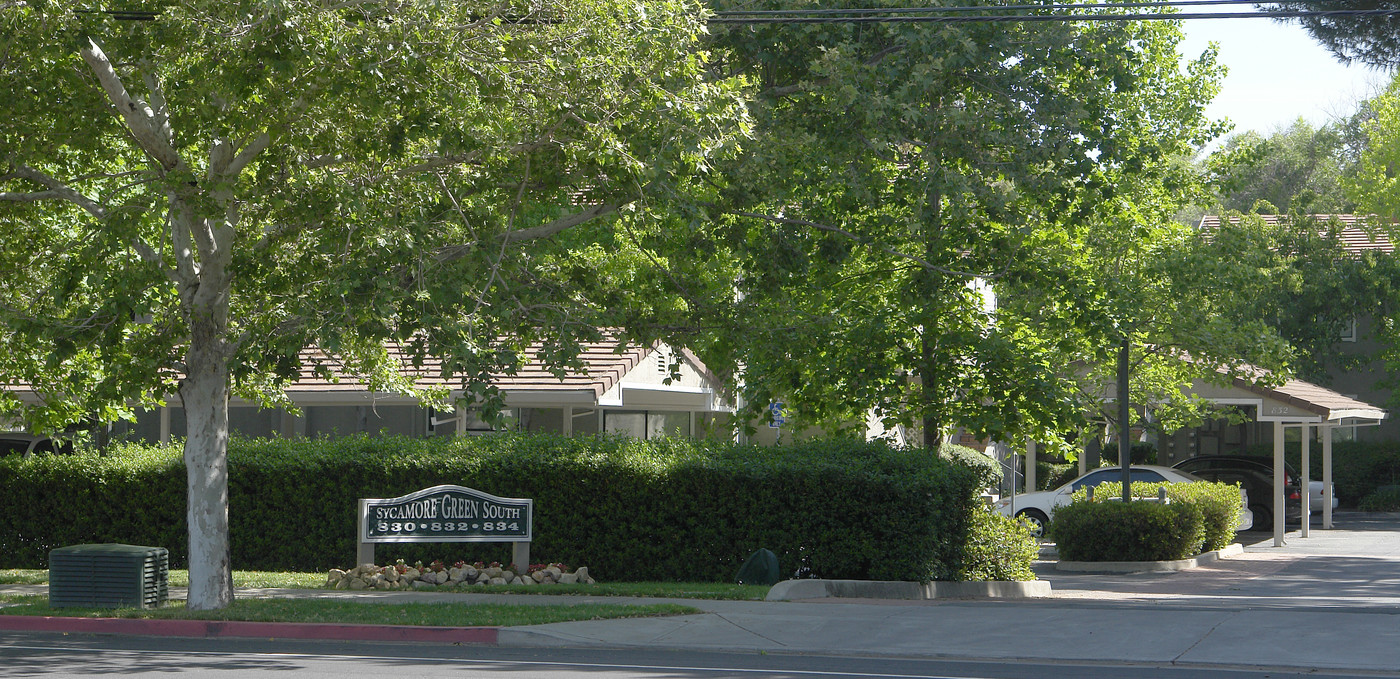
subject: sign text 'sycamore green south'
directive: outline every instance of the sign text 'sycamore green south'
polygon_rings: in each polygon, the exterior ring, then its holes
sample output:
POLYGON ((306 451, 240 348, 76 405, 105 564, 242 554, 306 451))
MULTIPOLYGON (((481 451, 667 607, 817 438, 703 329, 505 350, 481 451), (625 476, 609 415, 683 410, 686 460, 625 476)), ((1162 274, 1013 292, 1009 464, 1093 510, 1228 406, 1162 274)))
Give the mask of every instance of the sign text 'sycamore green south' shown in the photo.
POLYGON ((532 500, 499 497, 461 486, 441 485, 392 499, 360 499, 361 542, 505 542, 530 541, 532 537, 532 500))

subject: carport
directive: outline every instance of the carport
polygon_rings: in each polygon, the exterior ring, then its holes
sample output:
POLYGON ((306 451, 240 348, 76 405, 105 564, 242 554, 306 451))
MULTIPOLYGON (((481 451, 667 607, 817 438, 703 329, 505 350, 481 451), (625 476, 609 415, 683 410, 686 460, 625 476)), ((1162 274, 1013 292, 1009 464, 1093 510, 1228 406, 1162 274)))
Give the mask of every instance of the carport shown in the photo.
MULTIPOLYGON (((1292 379, 1277 387, 1264 387, 1236 377, 1229 386, 1199 381, 1192 386, 1193 394, 1220 405, 1255 408, 1257 422, 1272 423, 1274 508, 1284 507, 1284 446, 1286 428, 1300 428, 1301 454, 1299 474, 1304 517, 1309 517, 1310 444, 1313 430, 1317 430, 1322 444, 1324 497, 1323 502, 1323 528, 1332 529, 1332 447, 1334 431, 1340 427, 1374 426, 1387 416, 1383 409, 1305 381, 1292 379)), ((1272 528, 1274 547, 1284 546, 1285 511, 1274 511, 1272 528)), ((1026 488, 1033 488, 1036 450, 1034 442, 1027 445, 1026 488)), ((1308 537, 1310 520, 1304 519, 1301 526, 1301 537, 1308 537)))
MULTIPOLYGON (((1192 387, 1195 394, 1221 405, 1254 406, 1258 423, 1272 423, 1274 508, 1284 507, 1284 449, 1286 428, 1300 428, 1301 456, 1298 472, 1301 477, 1299 485, 1304 519, 1301 523, 1300 535, 1307 538, 1310 527, 1310 461, 1312 433, 1316 428, 1322 445, 1324 498, 1322 528, 1333 528, 1332 511, 1333 434, 1339 427, 1374 426, 1387 416, 1383 409, 1305 381, 1292 379, 1277 387, 1266 387, 1236 378, 1229 387, 1200 382, 1192 387)), ((1274 546, 1283 547, 1284 512, 1275 510, 1272 527, 1274 546)))

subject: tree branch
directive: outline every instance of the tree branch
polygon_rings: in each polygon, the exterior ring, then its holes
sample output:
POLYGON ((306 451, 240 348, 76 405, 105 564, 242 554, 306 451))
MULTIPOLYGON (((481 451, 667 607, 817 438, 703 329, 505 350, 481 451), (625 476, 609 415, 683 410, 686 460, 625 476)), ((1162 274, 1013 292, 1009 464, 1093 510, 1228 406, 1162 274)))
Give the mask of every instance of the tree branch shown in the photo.
POLYGON ((622 207, 634 201, 629 200, 624 202, 616 202, 600 204, 579 212, 563 216, 549 223, 534 227, 507 232, 503 238, 508 241, 517 241, 530 240, 548 237, 592 220, 597 217, 616 212, 622 207))
POLYGON ((105 54, 95 42, 89 39, 88 46, 81 49, 80 53, 93 72, 139 146, 167 171, 174 169, 182 164, 179 156, 172 145, 163 138, 156 125, 156 114, 150 108, 133 100, 105 54))
POLYGON ((924 268, 951 276, 969 278, 998 278, 1004 273, 981 273, 956 270, 933 264, 920 257, 908 254, 884 245, 875 243, 870 239, 865 238, 839 227, 817 223, 807 220, 786 218, 748 212, 733 212, 737 216, 755 218, 777 223, 805 226, 834 233, 868 246, 874 247, 888 254, 913 261, 924 268))
POLYGON ((15 178, 27 179, 44 187, 47 191, 28 193, 18 193, 8 192, 0 193, 0 200, 16 202, 34 202, 53 199, 65 200, 82 208, 99 221, 107 218, 107 208, 83 195, 66 184, 42 172, 24 165, 16 165, 11 173, 0 176, 0 181, 15 178))
POLYGON ((151 121, 154 128, 166 143, 173 146, 174 142, 174 134, 169 122, 169 116, 168 105, 163 93, 163 89, 155 76, 155 70, 148 61, 143 59, 140 64, 142 77, 150 93, 152 108, 152 114, 151 121))
MULTIPOLYGON (((781 98, 816 87, 824 86, 831 83, 833 79, 828 77, 809 82, 771 88, 761 93, 767 96, 781 98)), ((864 66, 874 66, 888 56, 903 50, 905 46, 901 44, 897 44, 879 51, 863 63, 864 66)))

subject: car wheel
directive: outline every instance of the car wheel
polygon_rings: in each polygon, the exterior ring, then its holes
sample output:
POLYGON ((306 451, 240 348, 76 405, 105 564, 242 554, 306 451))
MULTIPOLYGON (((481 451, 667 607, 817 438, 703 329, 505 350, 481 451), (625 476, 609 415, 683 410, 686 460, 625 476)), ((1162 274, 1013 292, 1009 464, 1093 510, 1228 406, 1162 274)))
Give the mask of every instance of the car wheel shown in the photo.
POLYGON ((1273 531, 1272 512, 1263 505, 1254 505, 1249 508, 1253 514, 1253 530, 1264 530, 1273 531))
POLYGON ((1043 512, 1035 509, 1028 509, 1017 512, 1016 517, 1024 520, 1029 526, 1033 536, 1039 538, 1044 536, 1045 530, 1048 523, 1048 519, 1043 512))

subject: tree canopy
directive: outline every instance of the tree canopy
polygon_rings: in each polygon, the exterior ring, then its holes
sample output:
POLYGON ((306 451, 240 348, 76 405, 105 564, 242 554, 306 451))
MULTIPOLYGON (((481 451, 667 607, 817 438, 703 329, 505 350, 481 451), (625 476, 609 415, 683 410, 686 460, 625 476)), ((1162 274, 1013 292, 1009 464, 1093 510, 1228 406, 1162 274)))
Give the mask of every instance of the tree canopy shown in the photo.
POLYGON ((87 417, 106 420, 178 392, 188 420, 191 607, 213 609, 230 601, 225 470, 229 394, 275 403, 302 366, 305 346, 320 346, 380 390, 411 390, 387 358, 385 342, 397 342, 417 361, 439 357, 444 374, 489 403, 488 375, 516 368, 526 344, 542 341, 544 357, 562 370, 605 318, 605 289, 578 226, 690 203, 701 174, 747 125, 736 80, 707 78, 701 8, 684 0, 639 4, 609 0, 445 3, 415 0, 346 3, 174 0, 113 12, 62 2, 9 3, 0 18, 0 79, 8 96, 0 127, 0 279, 0 383, 30 385, 41 398, 22 407, 32 423, 51 425, 87 417))
MULTIPOLYGON (((755 138, 744 154, 722 165, 723 190, 713 210, 715 259, 737 270, 737 301, 706 360, 744 372, 744 400, 755 417, 776 400, 789 405, 799 423, 863 423, 872 411, 888 423, 913 425, 929 448, 955 423, 984 435, 1058 437, 1083 419, 1072 361, 1101 357, 1126 333, 1136 341, 1140 332, 1119 327, 1104 273, 1126 261, 1115 249, 1119 233, 1150 240, 1161 223, 1162 201, 1193 183, 1176 161, 1222 129, 1201 114, 1221 75, 1210 51, 1182 71, 1176 54, 1180 29, 1168 22, 930 25, 900 23, 715 28, 717 43, 726 48, 725 71, 756 81, 755 138), (988 289, 1005 303, 990 307, 988 289)), ((1120 298, 1128 308, 1143 300, 1120 298)))
POLYGON ((1278 214, 1294 212, 1310 214, 1340 214, 1353 212, 1354 204, 1344 193, 1342 180, 1352 167, 1342 125, 1323 125, 1317 129, 1301 118, 1267 136, 1251 131, 1231 136, 1207 161, 1207 167, 1216 180, 1219 193, 1219 209, 1224 211, 1255 212, 1262 214, 1278 214))

